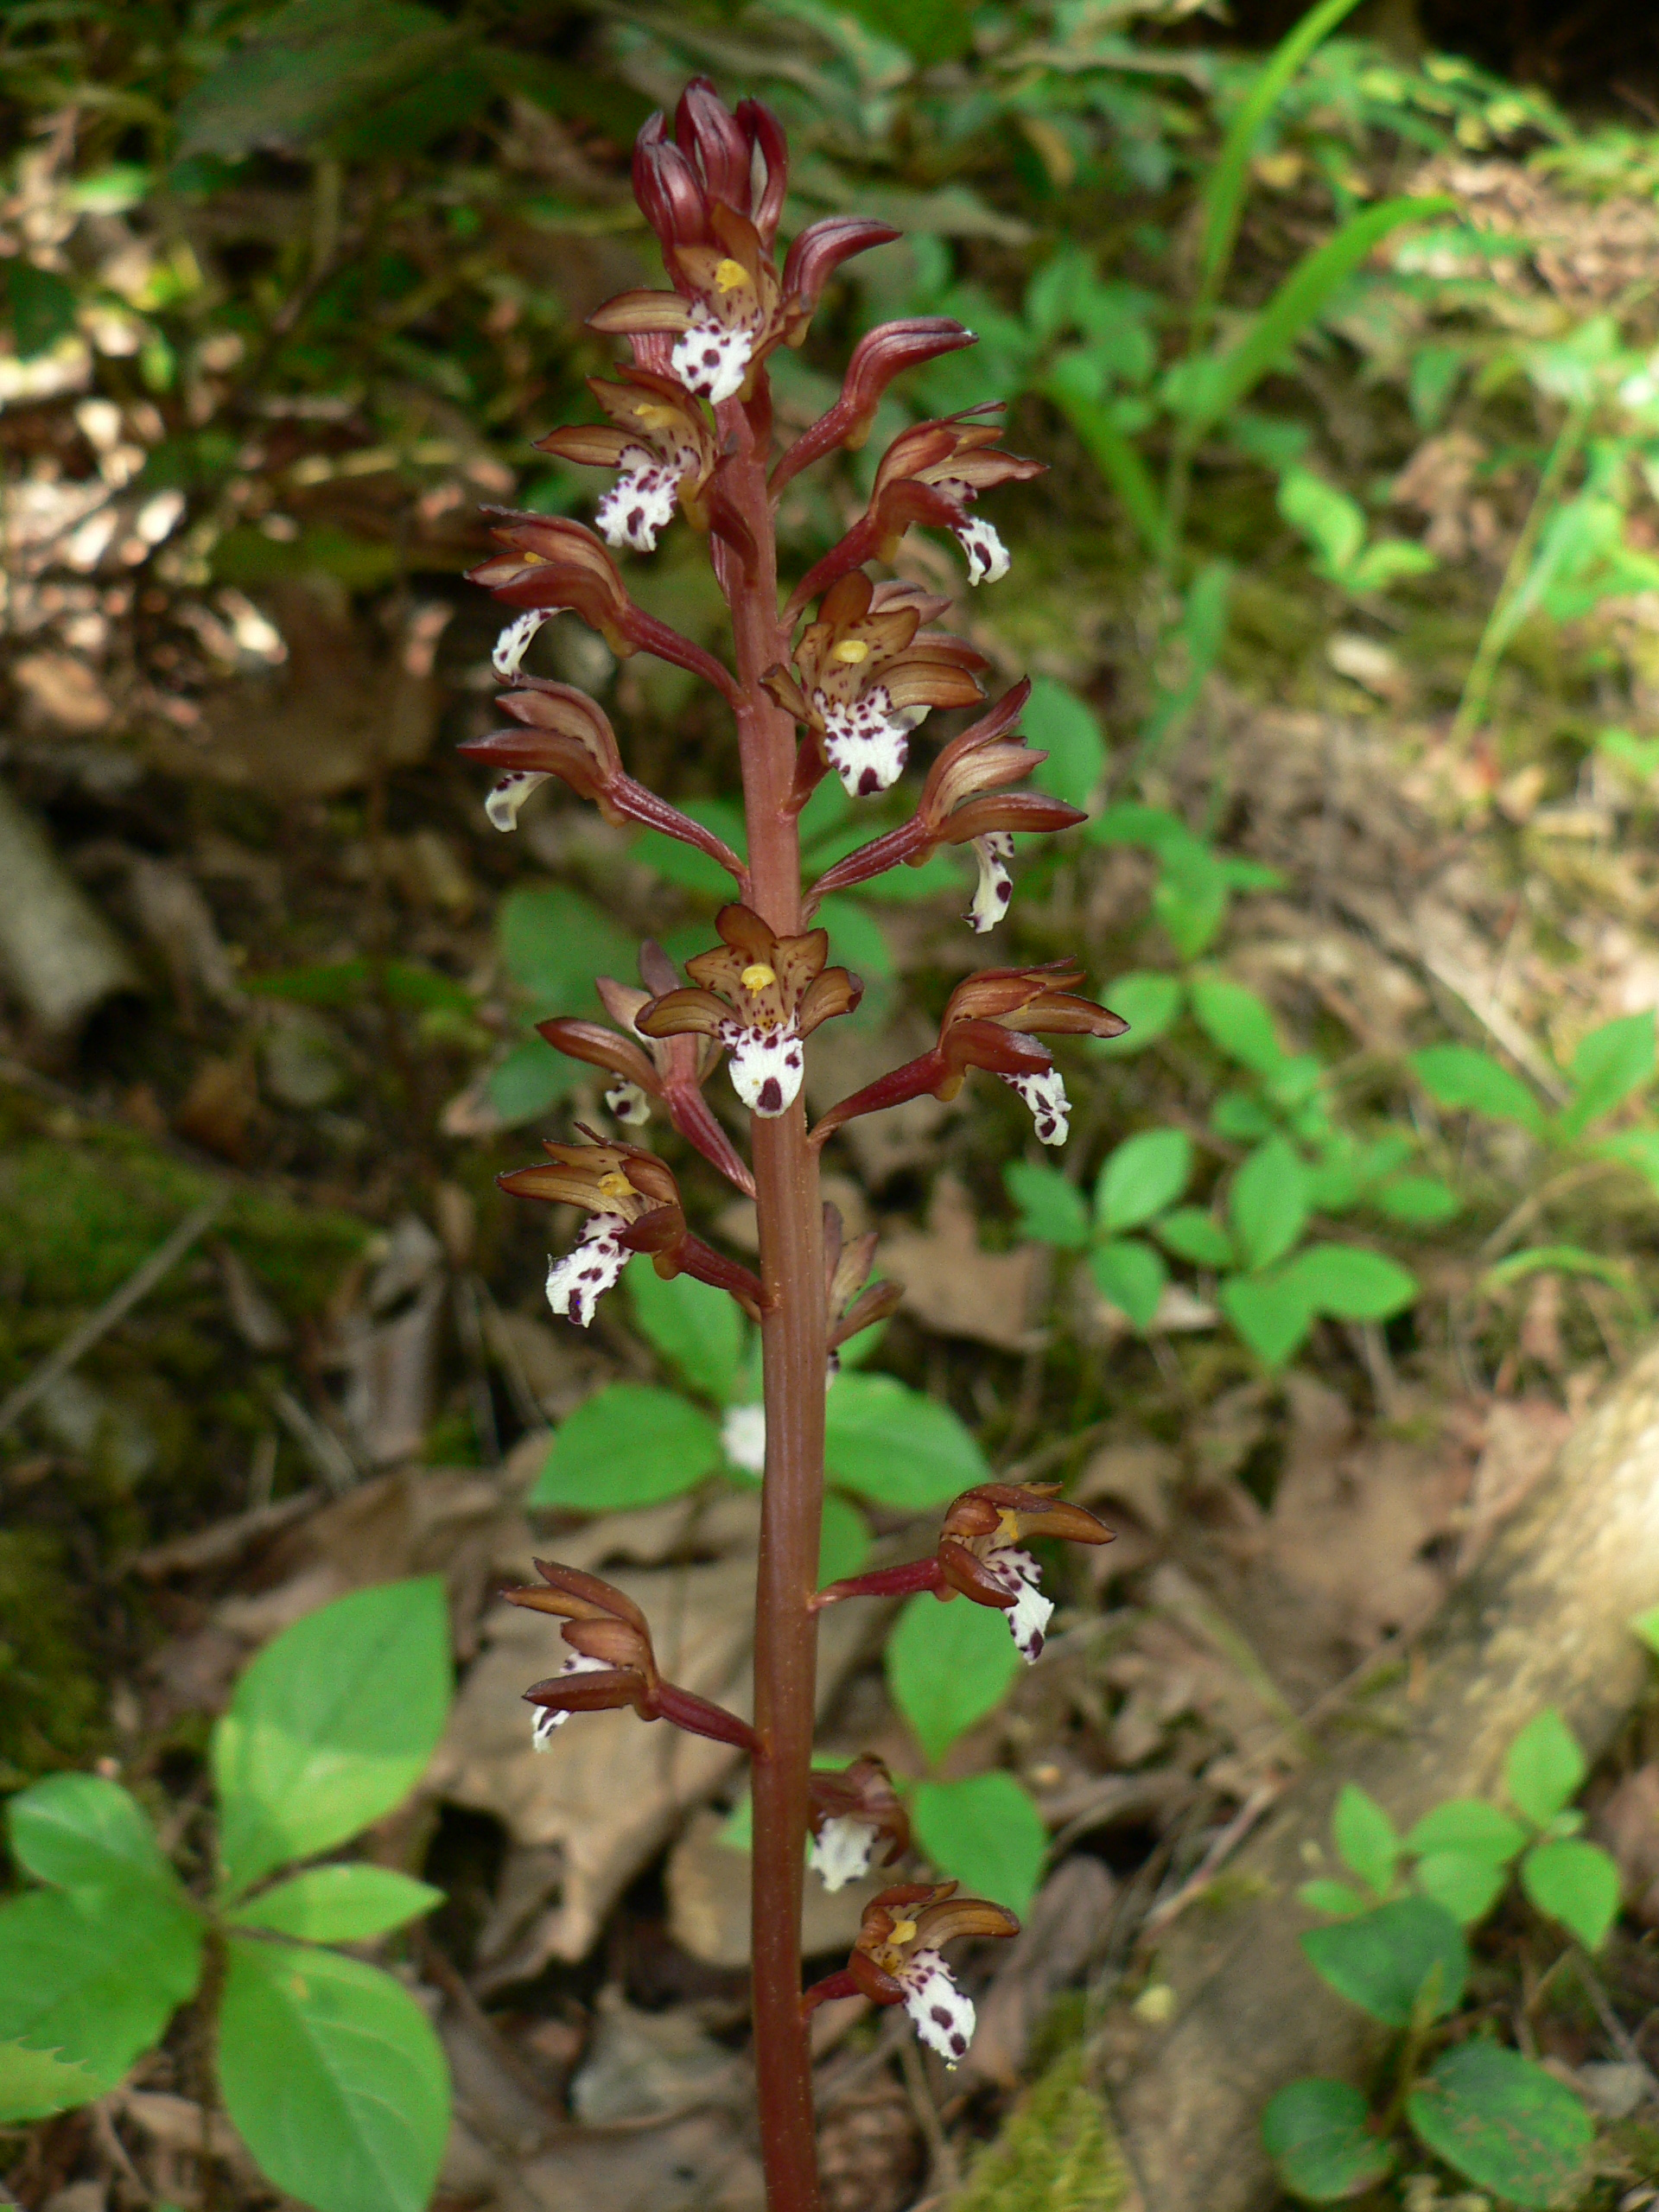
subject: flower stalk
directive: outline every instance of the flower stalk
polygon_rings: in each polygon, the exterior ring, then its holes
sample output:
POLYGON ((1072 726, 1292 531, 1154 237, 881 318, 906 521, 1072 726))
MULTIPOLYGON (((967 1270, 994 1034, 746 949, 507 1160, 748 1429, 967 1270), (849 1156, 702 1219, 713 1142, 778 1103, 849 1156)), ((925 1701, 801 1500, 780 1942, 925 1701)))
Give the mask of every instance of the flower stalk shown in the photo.
POLYGON ((809 226, 776 263, 788 162, 782 127, 753 101, 730 112, 704 79, 641 130, 633 161, 635 197, 661 245, 672 290, 625 293, 590 319, 630 345, 632 360, 589 385, 605 422, 553 431, 542 448, 615 476, 596 501, 597 532, 569 519, 492 510, 499 550, 474 575, 512 613, 493 656, 510 725, 461 749, 498 773, 486 810, 504 831, 550 779, 617 824, 652 828, 696 847, 731 873, 735 895, 715 920, 719 943, 677 970, 652 943, 641 950, 641 988, 595 979, 613 1027, 563 1015, 540 1025, 548 1044, 604 1071, 612 1119, 641 1131, 654 1114, 757 1208, 759 1272, 719 1253, 691 1230, 676 1173, 643 1145, 590 1131, 500 1179, 512 1194, 580 1206, 588 1221, 574 1249, 550 1264, 552 1309, 582 1328, 633 1255, 723 1289, 760 1328, 766 1435, 750 1721, 659 1675, 645 1619, 626 1594, 579 1570, 537 1561, 541 1582, 505 1594, 558 1619, 567 1651, 558 1671, 529 1689, 537 1747, 550 1747, 570 1715, 619 1707, 730 1744, 750 1757, 753 1808, 753 2043, 769 2212, 817 2212, 808 2023, 815 2004, 852 1991, 905 2008, 947 2066, 966 2052, 974 2012, 939 1954, 945 1941, 1014 1933, 1014 1916, 947 1883, 899 1883, 871 1904, 845 1971, 803 1993, 798 1943, 806 1856, 830 1887, 908 1852, 911 1829, 893 1778, 872 1754, 838 1776, 811 1773, 817 1616, 827 1604, 925 1590, 1003 1609, 1023 1656, 1036 1659, 1051 1609, 1022 1534, 1097 1543, 1109 1532, 1046 1488, 984 1484, 950 1507, 932 1557, 817 1589, 824 1471, 825 1396, 840 1344, 893 1308, 896 1287, 870 1281, 874 1239, 846 1244, 818 1190, 822 1147, 849 1119, 927 1092, 948 1098, 975 1066, 1001 1077, 1026 1099, 1043 1143, 1065 1141, 1068 1100, 1045 1033, 1116 1035, 1120 1018, 1075 993, 1076 965, 986 970, 952 993, 934 1049, 807 1122, 804 1084, 813 1032, 856 1007, 861 989, 810 918, 821 896, 953 844, 973 847, 981 881, 969 918, 982 932, 1005 917, 1016 833, 1055 831, 1084 817, 1052 798, 1014 790, 1042 760, 1017 732, 1028 687, 1017 685, 933 758, 911 820, 852 852, 809 890, 802 884, 798 814, 820 779, 835 772, 856 805, 899 785, 928 715, 979 704, 986 658, 935 624, 949 601, 866 565, 895 562, 912 528, 942 529, 958 542, 974 585, 1002 575, 1009 556, 976 499, 1039 467, 1004 450, 985 407, 903 430, 878 466, 868 510, 782 598, 778 572, 777 498, 803 467, 864 442, 887 385, 902 372, 975 341, 944 317, 887 324, 858 342, 837 404, 781 454, 775 449, 766 357, 803 341, 827 280, 844 259, 896 235, 882 224, 838 215, 809 226), (613 727, 596 702, 524 668, 542 624, 569 611, 621 655, 648 651, 706 681, 734 715, 741 761, 747 861, 627 773, 613 727), (731 620, 730 665, 639 608, 612 549, 646 555, 680 521, 702 536, 731 620), (705 1092, 722 1062, 749 1128, 747 1164, 705 1092))

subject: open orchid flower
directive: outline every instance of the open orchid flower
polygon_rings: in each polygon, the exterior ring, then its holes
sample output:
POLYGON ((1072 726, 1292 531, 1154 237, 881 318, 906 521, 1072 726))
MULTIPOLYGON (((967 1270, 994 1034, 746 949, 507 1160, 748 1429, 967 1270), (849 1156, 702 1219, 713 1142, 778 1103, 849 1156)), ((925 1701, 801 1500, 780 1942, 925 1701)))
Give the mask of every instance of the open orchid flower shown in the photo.
POLYGON ((1074 826, 1088 818, 1083 811, 1041 793, 1007 791, 1001 787, 1025 778, 1048 756, 1024 745, 1014 728, 1028 697, 1031 685, 1024 681, 1009 690, 987 715, 944 746, 930 769, 916 813, 908 823, 844 856, 814 886, 809 906, 832 893, 882 873, 898 863, 919 867, 942 845, 971 845, 979 868, 979 884, 967 918, 977 934, 993 928, 1007 912, 1012 892, 1011 864, 1015 830, 1048 832, 1074 826))
POLYGON ((846 1578, 821 1590, 813 1602, 816 1610, 857 1596, 891 1598, 930 1590, 944 1600, 959 1592, 976 1603, 1004 1610, 1017 1650, 1029 1664, 1042 1653, 1053 1603, 1041 1592, 1039 1567, 1024 1541, 1033 1536, 1096 1545, 1111 1541, 1115 1534, 1087 1510, 1057 1498, 1058 1485, 990 1483, 960 1494, 944 1516, 936 1551, 931 1557, 846 1578))
POLYGON ((803 579, 791 594, 788 611, 794 613, 844 575, 875 557, 890 563, 908 529, 918 525, 941 527, 955 535, 967 561, 969 584, 998 580, 1007 572, 1009 556, 993 527, 970 511, 981 491, 1010 480, 1025 480, 1044 473, 1046 465, 995 449, 1001 429, 981 418, 990 410, 981 406, 951 416, 915 425, 899 434, 881 460, 866 513, 803 579))
POLYGON ((592 1217, 573 1251, 550 1262, 546 1294, 552 1311, 583 1328, 589 1326, 598 1299, 615 1284, 633 1252, 649 1252, 658 1274, 670 1278, 683 1271, 733 1293, 751 1313, 758 1313, 761 1285, 750 1271, 721 1255, 688 1231, 675 1178, 664 1163, 637 1147, 594 1141, 575 1146, 543 1142, 550 1163, 507 1172, 497 1178, 501 1187, 515 1195, 582 1206, 592 1217))
POLYGON ((737 1188, 753 1196, 753 1179, 708 1105, 702 1088, 720 1058, 719 1039, 690 1033, 661 1039, 649 1036, 636 1027, 639 1014, 655 1000, 680 987, 679 973, 653 940, 645 941, 639 961, 645 989, 625 986, 608 977, 597 977, 594 987, 620 1034, 595 1022, 573 1018, 556 1018, 537 1024, 539 1033, 556 1049, 609 1072, 614 1080, 606 1093, 607 1106, 617 1119, 638 1128, 648 1122, 653 1101, 664 1106, 672 1122, 737 1188))
POLYGON ((757 1746, 753 1730, 737 1716, 663 1679, 658 1669, 647 1622, 639 1606, 624 1592, 585 1571, 537 1559, 540 1583, 500 1592, 512 1605, 563 1618, 562 1637, 572 1650, 556 1675, 533 1685, 523 1694, 536 1709, 532 1743, 537 1750, 549 1749, 554 1732, 574 1713, 630 1707, 646 1721, 665 1718, 683 1729, 751 1751, 757 1746))
POLYGON ((866 1875, 878 1847, 886 1845, 881 1864, 893 1865, 910 1847, 910 1821, 883 1759, 868 1753, 838 1772, 816 1768, 809 1777, 811 1839, 808 1861, 819 1874, 826 1890, 834 1891, 866 1875))
POLYGON ((859 1993, 878 2005, 904 2005, 920 2037, 953 2069, 966 2055, 976 2027, 975 2006, 956 1982, 942 1955, 942 1946, 961 1936, 1006 1937, 1018 1934, 1020 1923, 1012 1913, 988 1901, 959 1897, 956 1881, 938 1885, 906 1884, 885 1891, 865 1908, 861 1930, 846 1969, 807 1991, 803 2001, 809 2009, 831 1998, 859 1993))
POLYGON ((827 764, 836 771, 849 797, 869 796, 890 787, 905 768, 910 734, 932 709, 975 705, 982 694, 973 671, 988 665, 983 656, 961 639, 920 627, 944 611, 948 602, 902 582, 872 583, 861 571, 854 571, 827 592, 817 620, 807 626, 794 653, 800 682, 779 667, 763 679, 772 699, 813 730, 827 764))
POLYGON ((733 1084, 743 1103, 762 1119, 785 1113, 800 1090, 804 1072, 803 1041, 823 1020, 853 1009, 861 995, 861 984, 843 968, 824 966, 829 938, 823 930, 779 938, 752 909, 735 904, 721 908, 715 922, 723 946, 686 961, 695 987, 678 988, 654 1000, 635 1016, 635 1025, 646 1038, 697 1033, 718 1039, 728 1049, 733 1084))
POLYGON ((1051 1055, 1031 1031, 1111 1037, 1122 1033, 1129 1026, 1116 1014, 1070 993, 1067 986, 1081 979, 1078 970, 1062 962, 1032 969, 981 971, 957 987, 947 1002, 936 1047, 837 1103, 814 1126, 812 1140, 820 1143, 845 1121, 927 1094, 947 1100, 957 1095, 969 1067, 987 1069, 1014 1089, 1031 1109, 1038 1138, 1046 1144, 1064 1144, 1068 1133, 1069 1100, 1051 1055))
POLYGON ((539 449, 575 463, 616 470, 617 481, 599 504, 595 520, 609 545, 648 554, 679 505, 695 526, 706 531, 710 520, 704 493, 718 454, 705 415, 675 379, 637 367, 621 369, 620 383, 590 377, 587 383, 610 422, 604 425, 562 427, 537 442, 539 449))

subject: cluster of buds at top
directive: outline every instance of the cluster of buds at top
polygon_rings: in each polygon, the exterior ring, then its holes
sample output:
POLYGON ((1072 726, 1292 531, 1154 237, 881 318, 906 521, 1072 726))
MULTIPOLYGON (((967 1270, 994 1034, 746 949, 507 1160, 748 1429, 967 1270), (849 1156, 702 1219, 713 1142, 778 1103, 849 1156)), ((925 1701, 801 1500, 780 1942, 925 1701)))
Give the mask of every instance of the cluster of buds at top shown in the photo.
POLYGON ((532 1738, 537 1750, 544 1750, 572 1713, 630 1707, 645 1720, 666 1719, 683 1729, 752 1751, 756 1747, 753 1732, 742 1719, 662 1678, 657 1668, 649 1627, 639 1606, 620 1589, 582 1570, 537 1560, 534 1563, 543 1583, 501 1592, 508 1603, 563 1618, 563 1638, 571 1649, 556 1675, 532 1685, 524 1696, 537 1710, 532 1738))
POLYGON ((1030 1032, 1114 1037, 1128 1027, 1122 1017, 1070 991, 1081 972, 1064 961, 1030 969, 982 971, 957 987, 946 1004, 937 1046, 834 1105, 813 1128, 812 1141, 820 1145, 838 1128, 853 1118, 929 1094, 945 1101, 957 1096, 970 1066, 994 1072, 1020 1095, 1033 1114, 1036 1135, 1046 1145, 1064 1144, 1069 1130, 1070 1100, 1052 1055, 1030 1032))
POLYGON ((1024 1485, 992 1482, 965 1491, 954 1501, 944 1516, 936 1552, 928 1559, 845 1579, 825 1586, 813 1601, 818 1608, 855 1596, 892 1597, 931 1590, 943 1600, 960 1593, 974 1602, 1004 1610, 1016 1649, 1029 1664, 1041 1655, 1053 1604, 1041 1593, 1039 1564, 1024 1545, 1032 1537, 1097 1545, 1112 1541, 1114 1532, 1085 1509, 1058 1498, 1054 1484, 1024 1485))
POLYGON ((853 1010, 862 994, 860 981, 842 967, 825 967, 829 938, 823 929, 780 938, 751 908, 735 904, 724 906, 715 917, 721 948, 690 957, 685 966, 694 983, 655 999, 635 1016, 635 1026, 647 1038, 697 1034, 714 1039, 728 1049, 733 1084, 743 1103, 761 1118, 774 1118, 786 1112, 800 1091, 804 1073, 803 1042, 825 1019, 853 1010))
POLYGON ((803 2002, 810 2009, 832 1998, 861 1993, 878 2005, 904 2005, 919 2036, 952 2069, 966 2054, 976 2026, 975 2005, 957 1986, 942 1956, 942 1946, 960 1936, 1007 1937, 1018 1934, 1020 1923, 1012 1913, 988 1901, 958 1897, 956 1881, 906 1884, 886 1890, 867 1905, 848 1967, 806 1991, 803 2002))
POLYGON ((592 1217, 573 1251, 550 1262, 545 1291, 551 1310, 584 1328, 590 1325, 597 1299, 616 1284, 632 1253, 649 1253, 658 1274, 668 1279, 683 1272, 731 1293, 752 1316, 759 1318, 762 1287, 751 1271, 720 1255, 688 1230, 675 1177, 665 1164, 649 1152, 625 1143, 607 1143, 588 1130, 591 1142, 567 1146, 543 1141, 550 1162, 505 1173, 497 1180, 511 1194, 582 1207, 592 1217))
MULTIPOLYGON (((849 796, 868 797, 890 787, 905 768, 910 734, 932 709, 973 706, 982 695, 974 672, 988 665, 984 657, 962 639, 921 627, 944 612, 950 602, 902 582, 873 584, 861 570, 844 576, 824 594, 817 620, 807 626, 794 652, 799 679, 776 667, 763 680, 772 700, 811 730, 816 745, 803 756, 815 782, 820 761, 836 771, 849 796)), ((798 793, 808 781, 798 775, 798 793)))
POLYGON ((746 102, 730 114, 706 80, 696 80, 679 102, 671 139, 665 118, 654 115, 638 136, 633 159, 634 194, 661 245, 675 292, 630 291, 609 302, 589 320, 598 330, 650 341, 683 387, 715 405, 751 393, 757 368, 779 343, 799 346, 829 276, 845 258, 899 235, 888 226, 856 218, 832 217, 811 225, 795 239, 780 274, 772 256, 788 179, 785 137, 775 118, 758 103, 746 102))

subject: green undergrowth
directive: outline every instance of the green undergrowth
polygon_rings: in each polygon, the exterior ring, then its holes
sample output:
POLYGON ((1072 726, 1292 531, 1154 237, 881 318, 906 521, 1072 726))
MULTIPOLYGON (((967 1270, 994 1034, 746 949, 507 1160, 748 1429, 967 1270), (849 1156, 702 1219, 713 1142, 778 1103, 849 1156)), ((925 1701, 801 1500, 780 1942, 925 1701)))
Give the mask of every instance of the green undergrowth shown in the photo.
POLYGON ((951 2201, 951 2212, 1122 2212, 1137 2200, 1135 2185, 1104 2101, 1086 2082, 1084 2049, 1075 2043, 1053 2060, 1015 2107, 994 2145, 976 2162, 963 2190, 951 2201))

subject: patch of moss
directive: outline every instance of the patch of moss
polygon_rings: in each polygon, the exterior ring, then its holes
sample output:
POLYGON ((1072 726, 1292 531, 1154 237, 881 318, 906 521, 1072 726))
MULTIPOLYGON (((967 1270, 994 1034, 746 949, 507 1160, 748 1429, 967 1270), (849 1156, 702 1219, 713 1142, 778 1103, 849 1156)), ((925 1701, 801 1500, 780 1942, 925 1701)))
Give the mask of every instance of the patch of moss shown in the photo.
POLYGON ((1055 2062, 1015 2108, 999 2137, 975 2164, 963 2192, 953 2201, 952 2212, 1121 2212, 1135 2200, 1134 2183, 1105 2104, 1084 2080, 1083 2049, 1076 2044, 1055 2062))
POLYGON ((0 1787, 16 1787, 35 1776, 83 1759, 100 1734, 102 1694, 69 1590, 62 1539, 44 1529, 0 1530, 0 1787))

